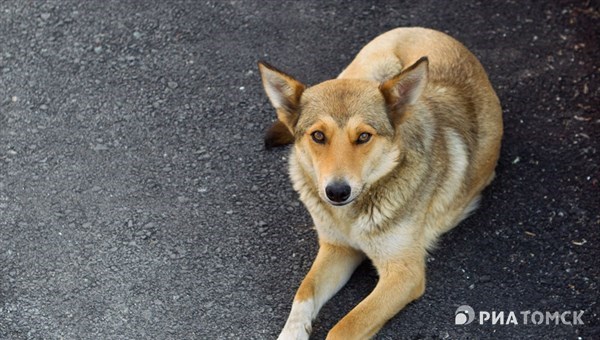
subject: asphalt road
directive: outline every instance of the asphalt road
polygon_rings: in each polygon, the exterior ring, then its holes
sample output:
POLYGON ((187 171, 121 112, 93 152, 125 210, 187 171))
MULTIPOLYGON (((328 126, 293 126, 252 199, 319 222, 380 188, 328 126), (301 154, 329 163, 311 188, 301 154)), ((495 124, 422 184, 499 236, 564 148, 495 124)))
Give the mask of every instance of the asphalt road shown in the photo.
MULTIPOLYGON (((486 67, 504 107, 505 137, 497 175, 476 214, 448 233, 428 259, 426 294, 391 320, 379 335, 378 339, 445 338, 598 338, 600 334, 599 286, 600 199, 599 18, 597 1, 492 1, 470 2, 405 1, 295 2, 265 1, 11 1, 0 1, 0 339, 274 339, 285 321, 295 290, 318 250, 311 220, 287 180, 286 149, 264 151, 261 134, 275 116, 260 86, 256 62, 262 58, 312 84, 335 76, 362 46, 378 34, 398 26, 427 26, 450 33, 470 48, 486 67), (454 325, 454 310, 465 303, 480 311, 583 311, 583 325, 522 325, 477 324, 454 325)), ((346 288, 324 307, 314 326, 317 340, 373 288, 378 278, 368 263, 360 267, 346 288)))

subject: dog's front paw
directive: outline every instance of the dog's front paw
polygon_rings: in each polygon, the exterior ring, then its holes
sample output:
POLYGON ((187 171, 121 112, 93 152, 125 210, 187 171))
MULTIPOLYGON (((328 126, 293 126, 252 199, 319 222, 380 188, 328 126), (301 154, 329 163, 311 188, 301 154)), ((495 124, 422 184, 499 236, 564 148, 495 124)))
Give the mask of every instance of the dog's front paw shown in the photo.
POLYGON ((292 323, 288 321, 279 336, 277 340, 308 340, 311 330, 311 324, 309 321, 308 323, 296 322, 292 323))
POLYGON ((290 314, 284 327, 278 338, 280 340, 307 340, 311 332, 312 328, 311 324, 313 312, 313 304, 311 299, 307 301, 299 302, 294 302, 290 314))

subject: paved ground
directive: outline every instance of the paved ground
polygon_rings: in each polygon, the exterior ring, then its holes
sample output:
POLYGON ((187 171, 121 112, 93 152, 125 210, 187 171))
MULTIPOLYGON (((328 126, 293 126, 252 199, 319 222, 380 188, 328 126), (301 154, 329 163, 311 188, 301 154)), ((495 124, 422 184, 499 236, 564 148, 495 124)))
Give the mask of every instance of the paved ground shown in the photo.
MULTIPOLYGON (((486 67, 504 106, 506 134, 496 182, 490 187, 478 212, 445 237, 428 261, 427 294, 389 322, 377 338, 597 338, 600 334, 598 297, 600 224, 599 157, 600 124, 598 67, 600 14, 595 1, 498 1, 468 2, 407 1, 381 2, 177 1, 11 1, 0 2, 0 339, 273 339, 284 323, 293 294, 317 250, 310 220, 286 178, 286 149, 265 152, 261 135, 274 116, 260 86, 255 61, 263 58, 312 84, 335 76, 363 44, 380 33, 397 26, 422 25, 449 32, 470 47, 486 67), (480 311, 584 311, 582 326, 528 325, 454 325, 454 310, 465 303, 480 311)), ((376 276, 368 264, 359 269, 347 287, 325 307, 315 326, 315 338, 323 338, 327 330, 374 287, 376 276)))

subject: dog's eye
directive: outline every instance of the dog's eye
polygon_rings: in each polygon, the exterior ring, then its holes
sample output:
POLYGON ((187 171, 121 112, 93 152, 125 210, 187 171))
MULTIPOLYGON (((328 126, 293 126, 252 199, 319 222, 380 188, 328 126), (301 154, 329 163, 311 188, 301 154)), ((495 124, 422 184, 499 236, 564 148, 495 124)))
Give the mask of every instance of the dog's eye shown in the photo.
POLYGON ((365 132, 360 134, 356 142, 358 144, 362 144, 366 143, 370 140, 372 136, 370 133, 365 132))
POLYGON ((312 139, 317 143, 322 144, 326 143, 325 142, 325 136, 323 132, 319 131, 316 131, 311 134, 312 139))

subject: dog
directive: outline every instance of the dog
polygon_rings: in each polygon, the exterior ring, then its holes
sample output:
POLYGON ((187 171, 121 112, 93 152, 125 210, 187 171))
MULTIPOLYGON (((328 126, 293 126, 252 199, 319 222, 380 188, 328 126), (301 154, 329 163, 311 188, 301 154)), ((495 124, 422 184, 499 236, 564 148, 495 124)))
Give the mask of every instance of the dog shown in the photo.
POLYGON ((502 112, 499 100, 480 62, 465 46, 445 33, 426 28, 413 27, 394 29, 377 37, 365 46, 337 78, 308 87, 293 77, 264 62, 258 62, 265 93, 276 111, 278 119, 266 134, 265 144, 270 147, 292 143, 289 170, 293 186, 312 217, 319 240, 319 251, 308 273, 296 293, 289 316, 278 339, 308 339, 313 321, 322 306, 345 284, 359 264, 366 258, 370 259, 380 277, 374 290, 329 331, 327 339, 366 339, 375 335, 384 324, 408 304, 423 295, 425 287, 425 262, 427 251, 432 249, 440 235, 454 227, 477 207, 481 192, 494 178, 503 132, 502 112))

